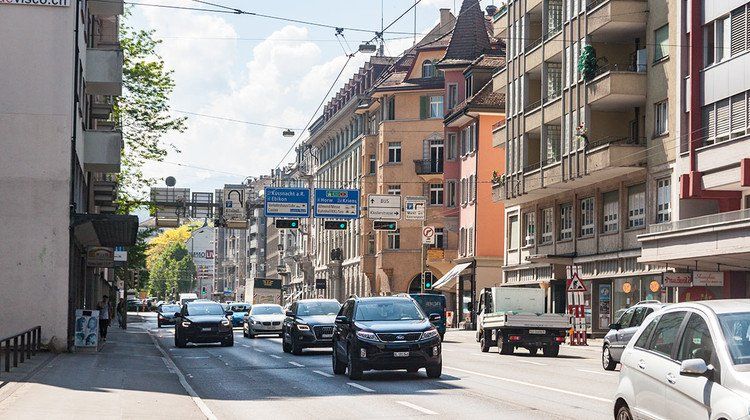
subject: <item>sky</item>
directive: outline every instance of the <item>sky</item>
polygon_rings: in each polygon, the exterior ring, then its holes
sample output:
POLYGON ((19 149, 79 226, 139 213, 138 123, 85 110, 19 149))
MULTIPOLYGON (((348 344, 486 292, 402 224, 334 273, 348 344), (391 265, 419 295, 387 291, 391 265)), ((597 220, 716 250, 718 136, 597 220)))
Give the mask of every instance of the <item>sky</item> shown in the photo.
MULTIPOLYGON (((145 174, 158 178, 175 176, 178 187, 210 192, 226 183, 240 183, 245 177, 270 174, 296 139, 308 122, 346 60, 345 52, 372 38, 375 33, 344 30, 343 34, 348 43, 339 44, 332 29, 251 16, 154 7, 133 5, 127 24, 139 29, 154 29, 154 38, 163 40, 157 50, 173 73, 176 86, 171 99, 173 116, 188 116, 186 132, 167 135, 165 140, 178 148, 180 153, 170 152, 164 162, 147 164, 145 174), (293 138, 284 138, 280 128, 263 127, 194 115, 198 114, 291 128, 298 134, 293 138)), ((374 31, 381 28, 381 0, 293 0, 259 1, 215 0, 211 2, 252 12, 374 31)), ((397 55, 413 44, 414 12, 410 12, 386 33, 386 55, 397 55)), ((439 7, 460 8, 461 0, 422 0, 416 10, 416 33, 425 33, 439 21, 439 7)), ((384 0, 384 20, 386 25, 410 7, 414 0, 384 0)), ((345 83, 370 56, 358 53, 349 63, 332 93, 345 83)), ((133 3, 172 5, 216 9, 190 0, 138 0, 133 3)), ((285 162, 293 160, 294 153, 290 153, 285 162)), ((483 7, 493 1, 484 0, 483 7)))

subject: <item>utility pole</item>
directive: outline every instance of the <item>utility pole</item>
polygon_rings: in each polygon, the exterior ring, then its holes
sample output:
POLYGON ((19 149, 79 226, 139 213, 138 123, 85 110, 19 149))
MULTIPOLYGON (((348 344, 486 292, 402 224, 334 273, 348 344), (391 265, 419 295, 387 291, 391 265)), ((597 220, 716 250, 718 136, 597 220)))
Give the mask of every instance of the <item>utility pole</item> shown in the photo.
POLYGON ((425 280, 425 246, 424 241, 422 237, 424 233, 425 223, 424 218, 421 222, 420 240, 421 256, 420 263, 421 261, 421 271, 420 278, 421 276, 420 287, 421 293, 425 292, 424 284, 425 280))

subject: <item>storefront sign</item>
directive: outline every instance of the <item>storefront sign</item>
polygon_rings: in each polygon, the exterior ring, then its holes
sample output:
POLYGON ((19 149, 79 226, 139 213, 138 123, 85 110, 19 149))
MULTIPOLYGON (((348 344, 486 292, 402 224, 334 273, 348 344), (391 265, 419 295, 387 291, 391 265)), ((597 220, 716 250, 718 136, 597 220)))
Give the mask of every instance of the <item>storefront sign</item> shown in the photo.
POLYGON ((724 272, 694 271, 692 274, 693 286, 699 286, 720 287, 724 285, 724 272))
POLYGON ((692 277, 691 273, 674 273, 668 272, 663 274, 663 287, 692 287, 692 277))
POLYGON ((652 280, 649 284, 649 290, 654 293, 660 292, 661 286, 658 281, 654 280, 652 280))
POLYGON ((88 267, 100 267, 98 268, 114 267, 114 248, 98 247, 91 247, 87 250, 86 257, 86 263, 88 267))
POLYGON ((435 248, 433 249, 428 249, 427 252, 427 259, 430 261, 440 260, 444 259, 444 249, 435 248))
POLYGON ((70 0, 0 0, 0 4, 15 4, 19 5, 40 6, 48 6, 65 7, 70 5, 70 0))

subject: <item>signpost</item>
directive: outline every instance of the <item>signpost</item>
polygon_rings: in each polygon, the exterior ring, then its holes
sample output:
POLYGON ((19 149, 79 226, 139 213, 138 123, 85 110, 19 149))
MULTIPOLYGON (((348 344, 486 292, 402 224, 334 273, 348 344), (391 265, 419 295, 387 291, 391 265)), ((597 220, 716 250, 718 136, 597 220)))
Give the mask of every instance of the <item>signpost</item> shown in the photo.
POLYGON ((397 221, 401 219, 401 214, 402 204, 400 195, 382 195, 370 194, 368 197, 368 218, 372 220, 386 220, 397 221))
POLYGON ((424 221, 426 218, 427 198, 423 196, 406 196, 404 202, 405 200, 405 220, 424 221))
POLYGON ((360 211, 360 191, 355 189, 315 189, 314 216, 316 218, 347 219, 358 219, 360 211))
POLYGON ((567 266, 567 290, 568 312, 573 317, 573 331, 570 338, 570 346, 587 346, 584 296, 584 292, 587 290, 579 276, 580 266, 567 266))
POLYGON ((275 217, 280 218, 289 217, 293 218, 310 217, 310 190, 305 188, 265 187, 265 197, 264 210, 266 217, 275 217))
POLYGON ((427 245, 434 245, 436 241, 435 234, 435 227, 433 226, 425 226, 423 227, 422 228, 422 244, 427 245))
POLYGON ((224 198, 223 203, 223 216, 228 221, 234 221, 245 220, 246 216, 244 204, 244 194, 245 196, 244 186, 240 185, 225 185, 223 191, 224 198))

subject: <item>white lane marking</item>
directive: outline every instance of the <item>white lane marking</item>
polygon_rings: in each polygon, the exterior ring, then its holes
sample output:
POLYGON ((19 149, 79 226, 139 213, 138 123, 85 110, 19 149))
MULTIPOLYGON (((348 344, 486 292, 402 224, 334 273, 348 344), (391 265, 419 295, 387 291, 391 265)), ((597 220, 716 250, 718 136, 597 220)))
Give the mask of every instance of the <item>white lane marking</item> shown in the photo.
POLYGON ((395 402, 404 406, 408 407, 428 415, 435 415, 439 414, 435 412, 419 406, 405 401, 397 401, 395 402))
POLYGON ((484 356, 490 353, 471 353, 471 355, 476 356, 484 356))
POLYGON ((289 363, 289 364, 299 367, 305 367, 305 365, 295 362, 291 361, 287 363, 289 363))
POLYGON ((211 357, 209 356, 173 356, 174 358, 191 359, 208 359, 211 357))
POLYGON ((605 372, 598 371, 583 369, 577 369, 579 368, 575 369, 578 371, 597 374, 608 376, 612 376, 616 374, 617 373, 605 372))
POLYGON ((252 346, 246 344, 242 344, 242 346, 247 348, 251 348, 252 346))
POLYGON ((353 387, 354 387, 367 392, 375 392, 373 389, 366 387, 356 383, 350 382, 346 384, 353 387))
POLYGON ((506 378, 486 374, 452 367, 444 366, 447 369, 488 378, 526 386, 545 390, 594 400, 602 402, 611 403, 612 400, 580 393, 552 387, 506 378))
POLYGON ((313 372, 322 376, 330 378, 331 377, 333 377, 334 376, 327 373, 318 370, 314 370, 313 372))
POLYGON ((270 357, 276 358, 277 359, 281 359, 282 357, 280 356, 271 354, 270 357))
POLYGON ((542 366, 548 366, 547 364, 533 361, 521 359, 518 359, 518 361, 525 363, 537 365, 542 366))
POLYGON ((259 352, 264 353, 265 351, 261 349, 255 349, 255 351, 259 352))

